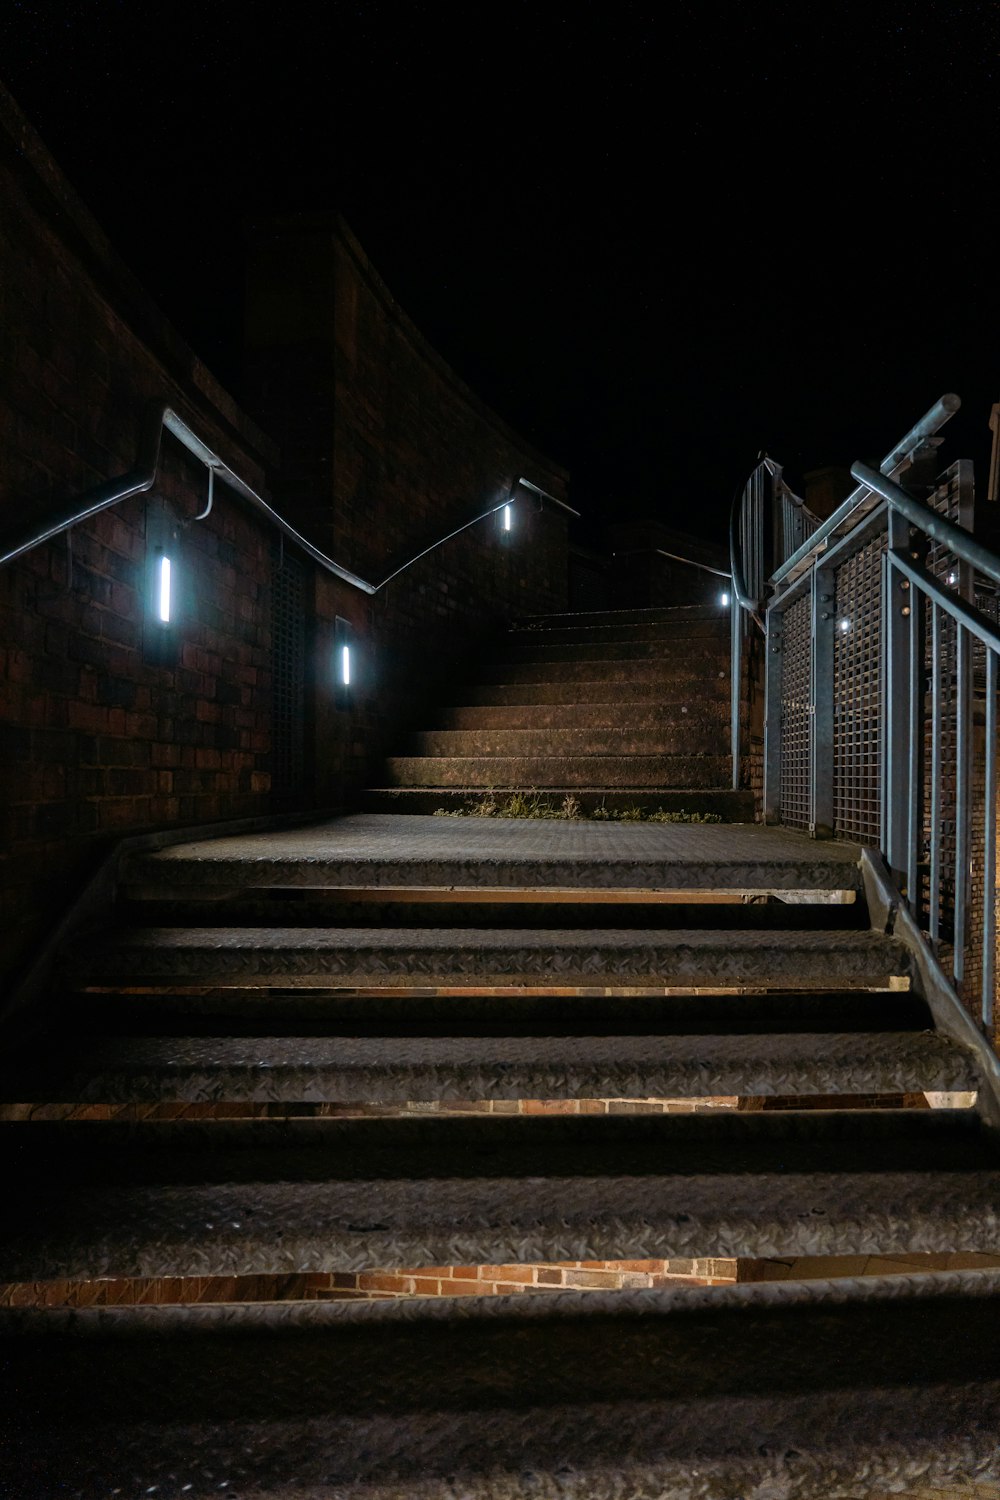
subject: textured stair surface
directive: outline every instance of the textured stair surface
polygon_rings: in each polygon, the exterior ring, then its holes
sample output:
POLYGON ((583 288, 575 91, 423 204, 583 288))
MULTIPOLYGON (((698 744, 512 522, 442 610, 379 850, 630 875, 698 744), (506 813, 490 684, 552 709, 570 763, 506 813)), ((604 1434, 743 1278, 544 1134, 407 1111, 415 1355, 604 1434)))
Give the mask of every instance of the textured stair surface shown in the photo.
POLYGON ((971 1111, 873 1111, 651 1116, 430 1118, 101 1125, 103 1150, 95 1157, 93 1124, 26 1122, 5 1125, 6 1197, 10 1224, 0 1248, 0 1281, 133 1276, 279 1274, 426 1265, 715 1256, 761 1257, 971 1251, 1000 1254, 1000 1154, 971 1111))
POLYGON ((268 977, 289 982, 334 976, 346 984, 405 978, 444 983, 492 982, 504 978, 541 984, 565 982, 732 985, 881 984, 910 972, 910 958, 898 942, 870 931, 762 931, 681 929, 658 932, 611 929, 522 929, 244 928, 137 928, 78 946, 69 956, 69 971, 92 983, 162 980, 221 983, 268 977))
POLYGON ((386 774, 389 784, 502 788, 536 788, 590 786, 596 784, 610 788, 705 788, 722 786, 732 764, 727 756, 706 754, 657 755, 653 754, 579 756, 552 754, 531 756, 392 756, 386 762, 386 774))
MULTIPOLYGON (((982 1085, 971 1051, 935 1033, 909 949, 869 923, 857 849, 770 828, 360 815, 260 834, 189 841, 127 856, 113 915, 63 944, 43 1026, 2 1055, 0 1132, 5 1174, 0 1280, 10 1300, 44 1303, 63 1281, 84 1299, 95 1281, 166 1299, 172 1279, 324 1276, 423 1266, 1000 1253, 1000 1143, 973 1108, 898 1108, 927 1091, 972 1097, 982 1085), (696 1113, 662 1112, 664 1100, 714 1101, 696 1113), (775 1109, 716 1107, 737 1096, 778 1103, 775 1109), (632 1113, 584 1112, 585 1101, 623 1102, 632 1113), (868 1107, 807 1109, 809 1101, 864 1099, 868 1107)), ((237 1495, 247 1500, 849 1500, 875 1489, 1000 1478, 1000 1272, 581 1296, 58 1310, 2 1307, 0 1493, 18 1498, 237 1495)))
POLYGON ((723 1036, 403 1037, 244 1036, 112 1037, 95 1046, 82 1038, 62 1065, 56 1057, 36 1070, 0 1075, 0 1099, 120 1102, 161 1100, 346 1101, 381 1102, 590 1098, 604 1094, 621 1098, 905 1093, 930 1088, 944 1092, 976 1089, 977 1076, 968 1054, 947 1040, 924 1033, 804 1034, 723 1036))
POLYGON ((113 1494, 201 1500, 208 1496, 343 1497, 347 1500, 520 1500, 544 1495, 569 1500, 726 1500, 737 1494, 780 1495, 792 1500, 993 1481, 1000 1477, 1000 1278, 988 1272, 946 1276, 619 1294, 562 1294, 556 1299, 463 1299, 458 1303, 92 1309, 56 1314, 0 1312, 9 1361, 0 1379, 9 1437, 0 1451, 0 1483, 11 1496, 75 1495, 88 1500, 113 1494))
POLYGON ((450 887, 470 889, 671 890, 824 891, 861 889, 858 846, 809 840, 801 835, 759 826, 618 825, 589 822, 427 817, 414 818, 359 814, 282 831, 175 844, 157 852, 130 855, 124 870, 125 882, 172 888, 326 887, 450 887))

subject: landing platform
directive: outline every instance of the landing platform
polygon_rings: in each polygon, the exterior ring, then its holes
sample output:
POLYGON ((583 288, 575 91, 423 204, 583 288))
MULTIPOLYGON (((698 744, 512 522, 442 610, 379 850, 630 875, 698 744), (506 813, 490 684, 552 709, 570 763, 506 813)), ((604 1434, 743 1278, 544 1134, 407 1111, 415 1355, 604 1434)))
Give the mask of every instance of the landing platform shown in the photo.
POLYGON ((174 887, 426 888, 507 891, 530 889, 656 893, 691 891, 747 893, 852 893, 860 889, 859 847, 754 824, 699 825, 392 815, 359 813, 289 829, 175 844, 156 852, 132 855, 125 868, 126 883, 174 887))

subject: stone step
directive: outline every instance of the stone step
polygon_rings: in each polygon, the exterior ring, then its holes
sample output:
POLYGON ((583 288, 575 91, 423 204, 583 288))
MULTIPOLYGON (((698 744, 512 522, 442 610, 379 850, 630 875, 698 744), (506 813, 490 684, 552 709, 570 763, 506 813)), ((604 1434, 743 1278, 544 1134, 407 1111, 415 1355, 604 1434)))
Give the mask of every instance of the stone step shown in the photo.
MULTIPOLYGON (((646 681, 638 680, 635 673, 629 672, 625 682, 611 673, 593 680, 534 679, 496 680, 461 689, 463 697, 470 706, 513 705, 595 705, 616 708, 624 721, 647 711, 693 704, 725 704, 723 712, 728 712, 730 697, 729 672, 721 670, 708 677, 679 670, 670 676, 646 681)), ((646 673, 649 664, 642 664, 641 672, 646 673)))
POLYGON ((69 983, 127 986, 172 982, 223 985, 269 980, 292 985, 337 979, 342 985, 451 985, 510 983, 538 985, 701 985, 848 986, 887 985, 891 978, 910 974, 910 957, 899 942, 869 930, 821 932, 677 929, 670 931, 460 928, 402 929, 365 928, 150 928, 126 929, 81 941, 65 953, 64 972, 69 983))
POLYGON ((480 672, 480 682, 483 686, 510 684, 558 683, 565 686, 598 682, 628 700, 640 696, 638 685, 656 684, 661 690, 658 696, 665 698, 671 694, 662 692, 663 687, 706 682, 714 677, 724 682, 728 694, 730 678, 728 660, 717 655, 694 659, 690 652, 684 651, 665 656, 630 660, 625 666, 621 660, 599 659, 592 657, 569 660, 501 660, 494 663, 484 663, 480 672))
POLYGON ((267 1036, 108 1037, 97 1041, 83 1034, 42 1060, 18 1058, 0 1072, 0 1101, 115 1103, 166 1102, 217 1103, 226 1101, 403 1103, 416 1101, 628 1098, 708 1098, 724 1096, 874 1095, 975 1090, 979 1079, 970 1054, 933 1033, 860 1033, 670 1036, 666 1035, 523 1037, 417 1036, 366 1037, 301 1035, 267 1036))
POLYGON ((0 1458, 0 1487, 11 1497, 128 1495, 206 1500, 210 1496, 338 1496, 348 1500, 522 1500, 533 1495, 575 1500, 780 1495, 796 1500, 950 1487, 955 1495, 1000 1480, 1000 1275, 983 1271, 767 1285, 397 1302, 0 1310, 0 1331, 8 1356, 0 1373, 7 1432, 0 1458))
POLYGON ((450 708, 441 715, 440 729, 450 731, 497 730, 565 731, 591 729, 610 729, 635 735, 663 730, 687 729, 691 731, 708 728, 717 735, 729 733, 730 707, 728 700, 721 697, 702 701, 694 690, 671 702, 650 702, 625 705, 621 702, 583 702, 547 704, 517 704, 469 705, 450 708))
POLYGON ((361 813, 273 831, 176 843, 155 851, 132 852, 123 862, 121 881, 125 889, 195 890, 404 888, 486 892, 492 890, 598 892, 740 891, 750 893, 860 891, 859 848, 853 845, 814 839, 778 828, 753 825, 620 824, 591 821, 524 821, 475 817, 407 818, 361 813))
POLYGON ((692 620, 665 620, 592 625, 538 624, 514 626, 508 633, 507 639, 519 645, 547 647, 562 644, 646 642, 656 640, 679 645, 692 640, 713 640, 724 644, 727 651, 730 638, 730 621, 727 613, 718 612, 716 616, 692 620))
MULTIPOLYGON (((568 798, 574 799, 588 818, 597 810, 616 812, 637 808, 646 815, 664 811, 682 818, 709 815, 727 823, 752 823, 755 812, 754 793, 748 790, 704 789, 641 791, 619 791, 597 788, 563 786, 546 789, 544 800, 558 810, 568 798)), ((379 814, 432 815, 443 812, 455 815, 467 813, 486 802, 496 802, 490 792, 480 787, 461 787, 454 788, 375 787, 367 789, 360 798, 364 812, 379 814)), ((532 788, 515 788, 528 796, 532 788)))
POLYGON ((647 789, 723 789, 731 777, 731 759, 727 754, 695 754, 635 754, 624 758, 614 755, 567 755, 549 754, 494 756, 391 756, 385 763, 386 779, 392 784, 405 786, 518 788, 590 787, 647 789))
POLYGON ((408 749, 411 755, 441 758, 467 758, 498 757, 503 758, 616 757, 630 760, 636 756, 712 754, 723 755, 727 752, 728 726, 708 725, 683 718, 674 725, 662 724, 654 728, 563 728, 521 729, 509 728, 424 730, 410 736, 408 749))
POLYGON ((863 1110, 592 1117, 514 1116, 147 1123, 27 1122, 1 1124, 8 1231, 0 1247, 0 1281, 333 1272, 401 1266, 696 1257, 1000 1253, 1000 1153, 972 1111, 863 1110))
POLYGON ((1000 1477, 994 1438, 1000 1419, 998 1279, 987 1271, 928 1278, 887 1277, 842 1282, 500 1299, 392 1304, 88 1309, 45 1314, 19 1309, 0 1312, 0 1331, 12 1355, 0 1380, 10 1427, 0 1477, 11 1495, 74 1493, 88 1499, 109 1494, 284 1494, 292 1439, 297 1491, 376 1500, 524 1497, 532 1491, 577 1500, 645 1495, 689 1500, 692 1475, 711 1474, 713 1494, 763 1493, 826 1500, 834 1481, 848 1493, 958 1485, 1000 1477))
POLYGON ((550 643, 531 632, 524 632, 519 636, 508 635, 499 646, 503 659, 526 662, 579 664, 585 662, 617 663, 620 672, 623 664, 647 660, 660 660, 666 662, 682 659, 707 671, 717 662, 728 665, 729 655, 728 637, 692 635, 683 637, 663 636, 631 641, 584 641, 561 643, 550 643))

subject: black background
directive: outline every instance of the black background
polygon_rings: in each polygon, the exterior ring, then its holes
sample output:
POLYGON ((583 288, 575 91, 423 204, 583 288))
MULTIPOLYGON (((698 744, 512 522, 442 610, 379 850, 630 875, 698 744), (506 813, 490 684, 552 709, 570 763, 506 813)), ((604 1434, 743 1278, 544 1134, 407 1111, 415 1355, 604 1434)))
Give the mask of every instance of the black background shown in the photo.
POLYGON ((987 459, 989 406, 999 393, 1000 10, 995 4, 741 5, 339 4, 316 8, 209 0, 198 6, 99 0, 43 5, 7 3, 0 20, 0 74, 132 268, 209 365, 238 393, 244 236, 273 212, 339 208, 403 307, 446 359, 505 417, 572 472, 574 501, 593 519, 650 514, 709 537, 717 534, 742 467, 763 447, 783 461, 794 484, 807 468, 880 456, 943 391, 956 390, 965 402, 947 451, 987 459))

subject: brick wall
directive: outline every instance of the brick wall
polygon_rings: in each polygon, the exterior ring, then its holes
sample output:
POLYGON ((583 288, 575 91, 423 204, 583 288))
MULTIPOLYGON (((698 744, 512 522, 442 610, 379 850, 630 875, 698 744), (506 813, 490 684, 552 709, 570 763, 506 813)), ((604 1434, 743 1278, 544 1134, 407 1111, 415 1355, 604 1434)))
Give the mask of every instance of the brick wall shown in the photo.
MULTIPOLYGON (((330 215, 279 220, 258 235, 250 251, 247 315, 248 398, 255 414, 282 445, 284 460, 274 488, 279 504, 343 565, 377 584, 405 561, 478 513, 503 501, 520 476, 564 499, 567 475, 523 441, 469 390, 432 350, 393 298, 344 222, 330 215)), ((522 490, 509 541, 501 537, 496 519, 481 522, 411 568, 371 599, 323 578, 318 603, 317 661, 328 659, 334 615, 347 616, 360 639, 362 677, 350 726, 321 710, 315 728, 320 742, 345 732, 342 795, 360 785, 372 757, 391 748, 404 725, 419 727, 423 714, 513 615, 566 608, 568 584, 566 513, 538 507, 522 490)), ((326 782, 327 798, 339 789, 326 782)))
MULTIPOLYGON (((158 480, 147 494, 134 495, 0 569, 0 977, 21 963, 118 836, 316 806, 333 807, 368 780, 381 749, 502 619, 564 602, 567 524, 561 515, 520 512, 510 546, 486 525, 448 545, 373 600, 323 571, 289 542, 281 552, 273 525, 222 482, 206 520, 207 470, 176 438, 164 432, 158 480), (293 565, 299 571, 304 625, 295 718, 305 740, 296 774, 274 793, 276 654, 271 621, 276 580, 293 565), (169 544, 176 592, 173 622, 165 631, 154 620, 150 565, 169 544), (333 662, 338 617, 354 632, 357 685, 348 699, 334 687, 333 662)), ((293 401, 261 403, 282 430, 283 454, 225 392, 143 293, 9 98, 0 92, 0 534, 7 547, 40 521, 135 467, 152 407, 168 403, 251 489, 293 509, 303 531, 350 569, 382 575, 401 553, 414 553, 523 474, 550 490, 565 489, 565 477, 528 449, 464 388, 411 329, 344 230, 333 238, 337 256, 356 269, 356 281, 338 275, 338 293, 354 310, 341 344, 295 351, 296 387, 271 348, 256 359, 293 401)), ((295 278, 273 288, 278 301, 302 296, 295 278)))

